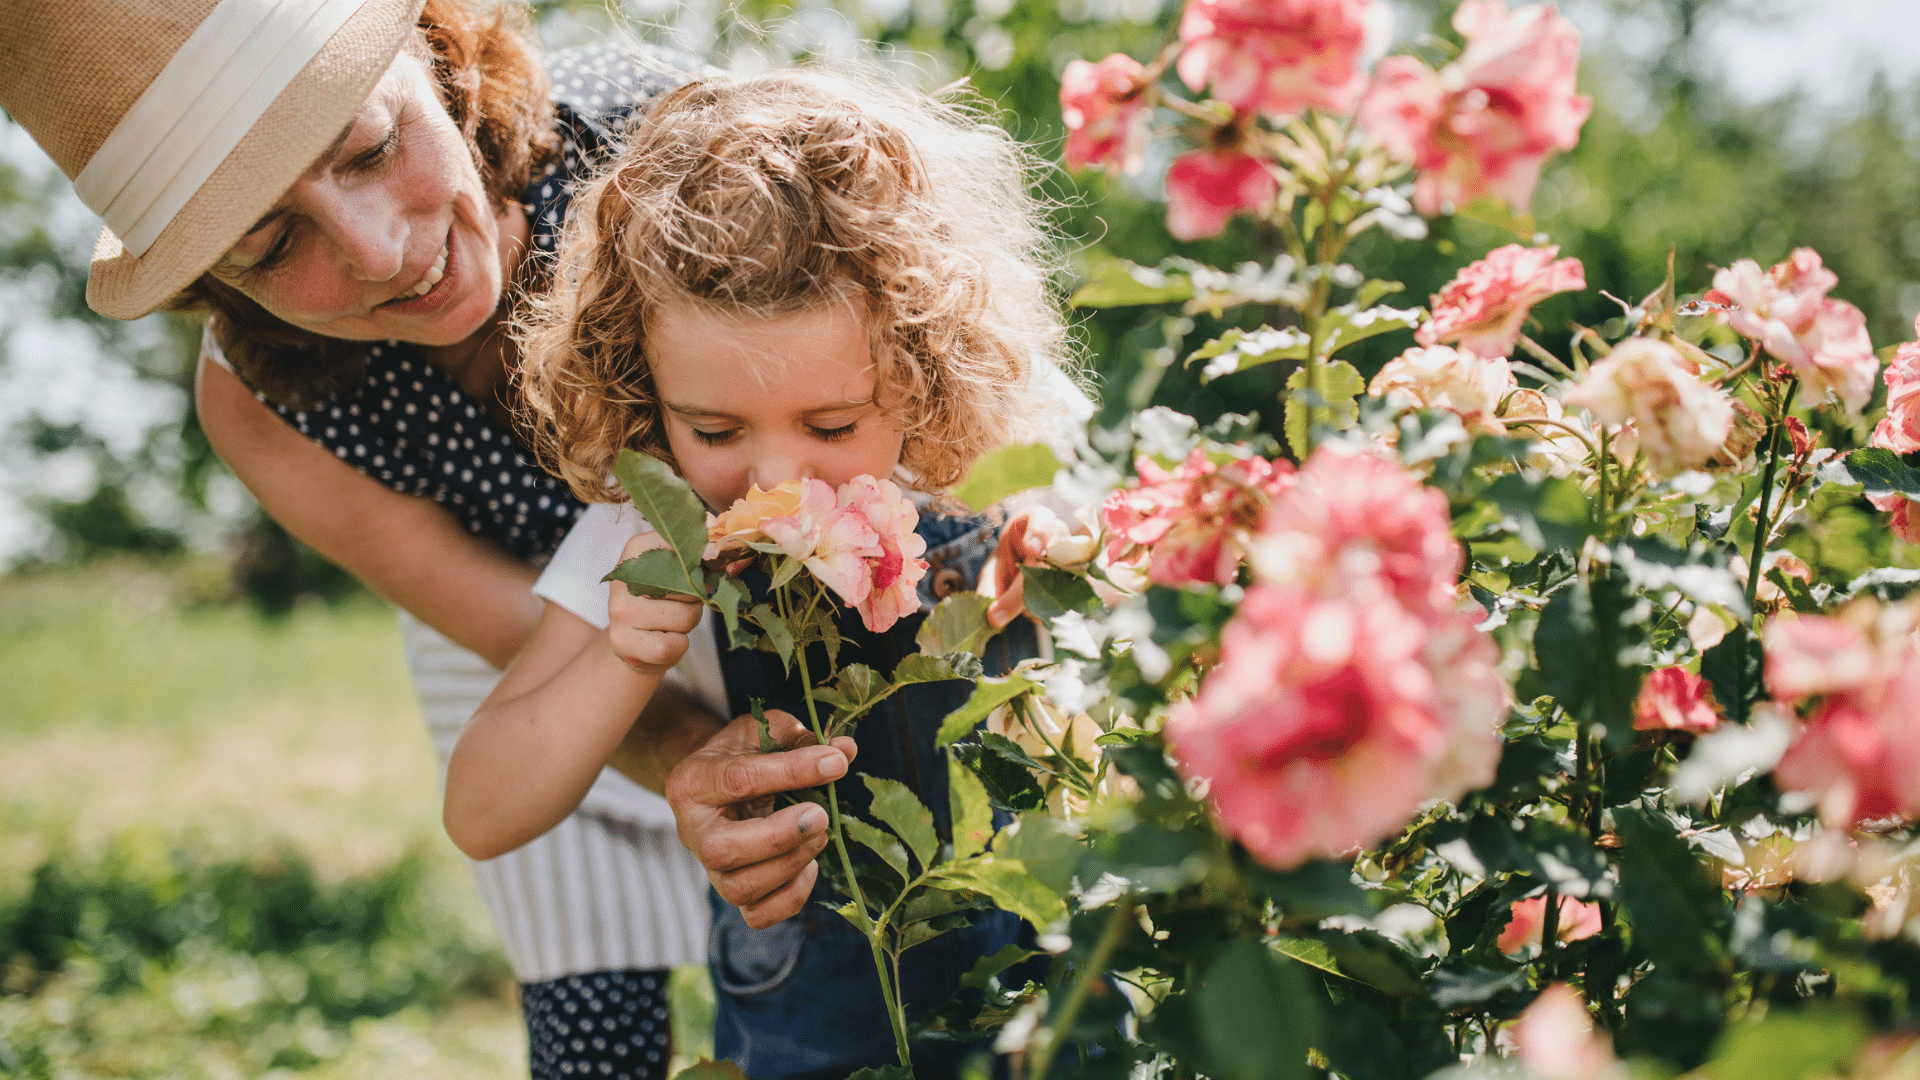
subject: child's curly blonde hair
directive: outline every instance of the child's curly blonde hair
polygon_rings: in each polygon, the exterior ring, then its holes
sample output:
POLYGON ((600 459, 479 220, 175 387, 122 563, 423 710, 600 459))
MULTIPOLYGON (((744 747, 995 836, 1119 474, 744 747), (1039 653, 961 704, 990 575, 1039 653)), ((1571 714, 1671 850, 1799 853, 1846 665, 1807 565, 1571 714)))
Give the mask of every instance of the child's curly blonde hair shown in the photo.
POLYGON ((869 316, 878 406, 905 425, 902 463, 922 490, 938 491, 956 483, 985 451, 1035 436, 1051 401, 1047 369, 1064 363, 1067 336, 1048 283, 1058 257, 1040 205, 1028 192, 1027 154, 974 106, 953 104, 863 77, 803 68, 748 78, 712 78, 683 87, 650 107, 617 162, 577 194, 552 291, 530 302, 518 325, 524 409, 545 463, 587 501, 622 501, 610 470, 620 448, 635 448, 671 461, 646 353, 648 327, 662 307, 691 303, 726 315, 783 316, 826 303, 856 301, 869 316))

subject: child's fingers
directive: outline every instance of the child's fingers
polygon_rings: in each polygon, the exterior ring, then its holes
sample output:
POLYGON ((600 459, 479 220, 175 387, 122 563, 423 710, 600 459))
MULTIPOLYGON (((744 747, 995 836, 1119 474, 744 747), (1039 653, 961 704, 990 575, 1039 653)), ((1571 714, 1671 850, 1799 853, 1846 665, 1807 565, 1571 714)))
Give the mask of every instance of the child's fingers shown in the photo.
POLYGON ((669 630, 685 634, 697 626, 705 609, 703 604, 690 598, 655 598, 635 596, 628 592, 624 583, 614 582, 609 595, 609 623, 635 626, 656 630, 669 630))
POLYGON ((659 632, 626 627, 610 627, 608 634, 609 647, 619 658, 636 671, 659 673, 674 667, 684 655, 689 645, 685 633, 659 632))
POLYGON ((753 904, 740 906, 744 920, 754 929, 764 929, 799 914, 804 908, 819 872, 818 863, 811 860, 786 886, 753 904))

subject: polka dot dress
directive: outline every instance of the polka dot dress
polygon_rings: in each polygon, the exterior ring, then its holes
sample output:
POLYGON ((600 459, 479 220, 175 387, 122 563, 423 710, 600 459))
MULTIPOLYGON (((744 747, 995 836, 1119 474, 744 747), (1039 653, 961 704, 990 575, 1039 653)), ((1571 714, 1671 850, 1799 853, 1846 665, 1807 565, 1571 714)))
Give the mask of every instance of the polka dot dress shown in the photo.
POLYGON ((581 1077, 605 1077, 614 1080, 654 1080, 668 1076, 672 1046, 666 991, 666 971, 599 972, 522 986, 522 1006, 528 1024, 532 1080, 558 1080, 581 1077))
MULTIPOLYGON (((471 533, 489 539, 525 561, 550 556, 582 508, 560 481, 543 471, 506 428, 409 343, 390 341, 369 344, 365 381, 316 408, 302 411, 260 397, 301 433, 362 472, 403 493, 431 498, 455 515, 471 533)), ((548 62, 556 102, 559 154, 533 178, 524 198, 531 226, 531 254, 550 258, 570 202, 573 182, 613 155, 629 118, 646 103, 697 74, 696 64, 676 54, 641 46, 598 45, 556 53, 548 62)))

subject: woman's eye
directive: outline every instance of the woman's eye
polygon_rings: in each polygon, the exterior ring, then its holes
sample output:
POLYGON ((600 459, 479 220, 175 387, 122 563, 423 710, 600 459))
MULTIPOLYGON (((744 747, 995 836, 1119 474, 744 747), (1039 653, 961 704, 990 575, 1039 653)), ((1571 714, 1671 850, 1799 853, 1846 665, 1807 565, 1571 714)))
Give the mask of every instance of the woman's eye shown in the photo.
POLYGON ((857 423, 850 423, 840 427, 832 428, 809 427, 809 431, 817 438, 826 442, 836 442, 851 437, 856 431, 857 423))
POLYGON ((375 170, 392 158, 397 148, 399 133, 399 123, 389 124, 384 135, 376 145, 357 155, 349 162, 348 169, 355 172, 365 172, 375 170))
POLYGON ((248 274, 261 274, 272 270, 285 260, 292 248, 291 227, 281 229, 268 250, 246 270, 248 274))
POLYGON ((692 433, 696 439, 704 445, 719 446, 731 441, 737 433, 737 429, 729 429, 722 431, 713 432, 697 429, 692 429, 692 433))

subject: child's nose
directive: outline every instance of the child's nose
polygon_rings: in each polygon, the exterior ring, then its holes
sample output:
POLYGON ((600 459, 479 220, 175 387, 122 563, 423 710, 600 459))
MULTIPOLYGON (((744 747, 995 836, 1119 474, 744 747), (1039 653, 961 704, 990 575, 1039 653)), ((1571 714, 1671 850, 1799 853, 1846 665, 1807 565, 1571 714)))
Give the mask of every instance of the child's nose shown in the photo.
POLYGON ((796 480, 816 478, 818 472, 803 448, 770 440, 754 458, 750 466, 750 482, 764 490, 769 490, 782 483, 796 480))

